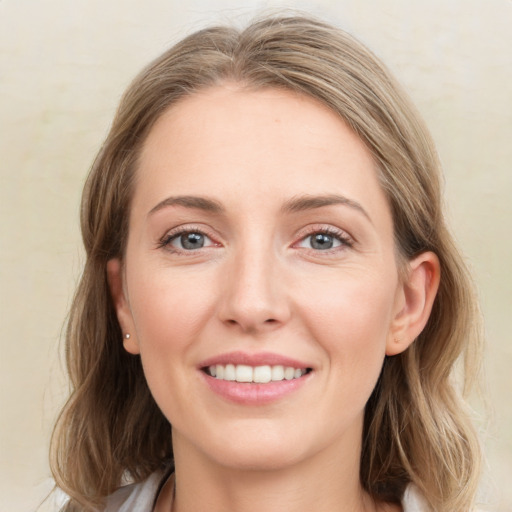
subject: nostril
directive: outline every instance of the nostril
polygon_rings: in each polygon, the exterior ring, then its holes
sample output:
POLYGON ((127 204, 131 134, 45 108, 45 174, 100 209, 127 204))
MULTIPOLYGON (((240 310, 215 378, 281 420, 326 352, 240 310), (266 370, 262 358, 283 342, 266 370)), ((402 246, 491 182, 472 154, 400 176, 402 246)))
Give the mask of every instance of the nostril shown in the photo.
POLYGON ((275 319, 271 318, 266 320, 265 319, 265 323, 275 323, 276 321, 275 319))

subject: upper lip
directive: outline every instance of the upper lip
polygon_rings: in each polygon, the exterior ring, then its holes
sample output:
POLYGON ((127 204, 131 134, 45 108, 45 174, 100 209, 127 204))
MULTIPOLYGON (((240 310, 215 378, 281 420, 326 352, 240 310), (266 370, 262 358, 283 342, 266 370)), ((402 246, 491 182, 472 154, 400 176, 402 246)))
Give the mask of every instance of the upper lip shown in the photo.
POLYGON ((233 351, 208 358, 200 363, 198 367, 203 368, 218 364, 223 365, 231 364, 235 365, 262 366, 274 366, 279 365, 302 369, 311 368, 311 365, 289 357, 269 352, 249 353, 238 351, 233 351))

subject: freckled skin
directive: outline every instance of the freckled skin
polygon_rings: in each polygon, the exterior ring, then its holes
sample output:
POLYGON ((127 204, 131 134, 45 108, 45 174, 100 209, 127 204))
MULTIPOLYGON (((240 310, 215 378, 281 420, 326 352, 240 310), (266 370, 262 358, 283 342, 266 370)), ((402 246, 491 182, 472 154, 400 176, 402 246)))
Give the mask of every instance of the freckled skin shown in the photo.
POLYGON ((148 383, 160 408, 172 424, 176 457, 193 472, 220 470, 281 471, 316 466, 325 481, 334 473, 357 487, 363 411, 378 377, 386 352, 392 343, 396 321, 404 307, 404 294, 396 269, 391 212, 378 182, 374 162, 364 144, 336 115, 312 99, 277 90, 246 92, 229 83, 188 97, 165 113, 151 130, 143 148, 130 218, 130 227, 124 272, 124 298, 118 301, 118 315, 124 330, 133 334, 124 344, 131 353, 140 353, 148 383), (208 389, 197 366, 205 359, 234 350, 250 352, 271 352, 305 361, 313 370, 310 380, 299 390, 274 403, 250 407, 229 402, 208 389), (366 214, 349 205, 338 204, 300 211, 282 212, 283 204, 297 196, 338 194, 358 203, 366 214), (204 196, 221 204, 224 211, 218 214, 175 204, 147 214, 168 196, 204 196), (183 250, 179 237, 171 238, 178 228, 205 234, 205 245, 195 250, 183 250), (311 247, 311 234, 326 231, 333 237, 334 249, 323 251, 311 247))

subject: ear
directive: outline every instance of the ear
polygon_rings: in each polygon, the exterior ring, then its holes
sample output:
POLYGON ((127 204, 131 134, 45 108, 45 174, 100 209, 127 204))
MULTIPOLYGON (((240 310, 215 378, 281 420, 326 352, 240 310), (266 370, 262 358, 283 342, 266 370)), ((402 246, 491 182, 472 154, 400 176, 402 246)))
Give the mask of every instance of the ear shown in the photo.
POLYGON ((107 262, 107 278, 112 298, 118 319, 123 335, 123 343, 125 350, 132 354, 139 354, 140 352, 129 302, 127 298, 124 283, 123 268, 120 259, 112 259, 107 262))
POLYGON ((391 356, 405 351, 423 330, 429 318, 439 285, 440 277, 440 265, 438 257, 432 252, 423 252, 409 262, 407 274, 397 293, 394 316, 386 346, 386 355, 391 356))

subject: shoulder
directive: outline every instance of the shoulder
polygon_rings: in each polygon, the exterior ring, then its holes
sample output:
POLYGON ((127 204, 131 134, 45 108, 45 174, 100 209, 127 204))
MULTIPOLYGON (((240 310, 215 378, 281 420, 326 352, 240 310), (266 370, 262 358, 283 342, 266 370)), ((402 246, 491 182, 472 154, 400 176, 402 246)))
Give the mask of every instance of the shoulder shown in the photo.
POLYGON ((155 472, 142 482, 131 484, 120 488, 107 498, 107 503, 104 512, 127 512, 135 510, 139 512, 152 512, 154 503, 165 475, 163 472, 155 472))

